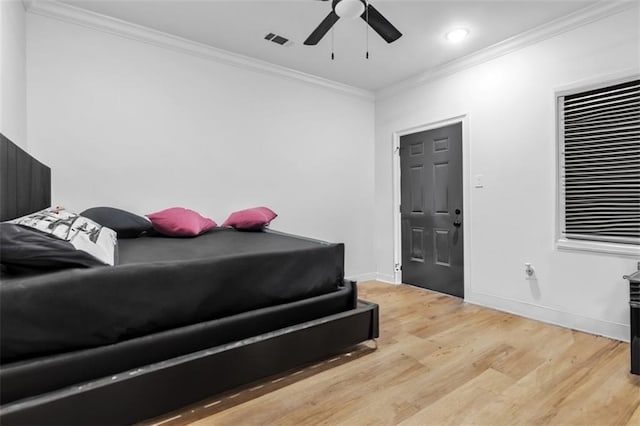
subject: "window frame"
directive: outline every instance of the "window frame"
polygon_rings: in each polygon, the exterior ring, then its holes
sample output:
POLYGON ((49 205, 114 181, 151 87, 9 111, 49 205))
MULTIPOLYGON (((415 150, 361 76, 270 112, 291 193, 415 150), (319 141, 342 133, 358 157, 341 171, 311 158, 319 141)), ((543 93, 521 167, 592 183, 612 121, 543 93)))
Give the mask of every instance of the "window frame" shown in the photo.
POLYGON ((562 87, 556 88, 554 92, 555 152, 556 172, 555 193, 556 191, 555 222, 555 248, 559 250, 568 251, 588 252, 629 257, 640 258, 640 244, 619 243, 596 240, 568 239, 563 231, 565 220, 565 199, 562 184, 562 175, 564 143, 563 120, 563 104, 560 99, 566 96, 640 79, 640 74, 636 69, 615 74, 578 82, 562 87))

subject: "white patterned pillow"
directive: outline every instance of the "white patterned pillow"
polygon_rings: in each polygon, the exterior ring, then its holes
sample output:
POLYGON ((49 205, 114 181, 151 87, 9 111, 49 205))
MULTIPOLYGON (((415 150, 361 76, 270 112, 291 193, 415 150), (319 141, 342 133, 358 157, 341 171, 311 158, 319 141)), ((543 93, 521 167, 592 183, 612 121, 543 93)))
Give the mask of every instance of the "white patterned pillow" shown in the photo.
POLYGON ((78 250, 88 253, 104 264, 114 266, 116 258, 117 238, 116 232, 76 213, 69 212, 60 207, 52 207, 47 209, 9 221, 11 223, 34 229, 70 243, 78 250))

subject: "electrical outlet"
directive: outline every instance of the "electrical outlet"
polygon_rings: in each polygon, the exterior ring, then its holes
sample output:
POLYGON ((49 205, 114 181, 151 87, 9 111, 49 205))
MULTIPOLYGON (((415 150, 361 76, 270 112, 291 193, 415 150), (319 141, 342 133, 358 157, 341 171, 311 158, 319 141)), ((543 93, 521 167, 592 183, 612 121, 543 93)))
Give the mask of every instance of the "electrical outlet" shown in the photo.
POLYGON ((525 263, 525 279, 530 280, 536 279, 535 272, 535 270, 531 263, 525 263))

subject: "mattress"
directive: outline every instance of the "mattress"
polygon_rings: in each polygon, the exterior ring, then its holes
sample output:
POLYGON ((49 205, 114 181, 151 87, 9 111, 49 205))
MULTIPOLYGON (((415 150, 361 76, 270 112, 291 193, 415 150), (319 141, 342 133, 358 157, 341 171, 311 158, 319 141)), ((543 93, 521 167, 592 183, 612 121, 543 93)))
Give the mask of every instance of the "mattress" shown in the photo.
POLYGON ((4 277, 0 286, 0 339, 2 364, 32 357, 110 344, 160 331, 211 320, 255 309, 286 303, 336 291, 344 276, 344 246, 273 232, 243 232, 230 229, 217 229, 195 238, 146 237, 119 241, 118 266, 65 270, 28 276, 4 277))

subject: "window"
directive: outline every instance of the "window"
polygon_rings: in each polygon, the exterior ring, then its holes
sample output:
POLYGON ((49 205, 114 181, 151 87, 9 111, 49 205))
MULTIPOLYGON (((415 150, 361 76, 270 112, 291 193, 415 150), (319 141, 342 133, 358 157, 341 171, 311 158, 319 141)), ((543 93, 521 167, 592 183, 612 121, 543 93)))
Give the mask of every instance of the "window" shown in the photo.
POLYGON ((640 81, 637 77, 617 84, 562 93, 557 95, 559 142, 559 241, 576 241, 584 245, 588 242, 611 243, 615 245, 626 245, 632 249, 640 248, 640 81))

